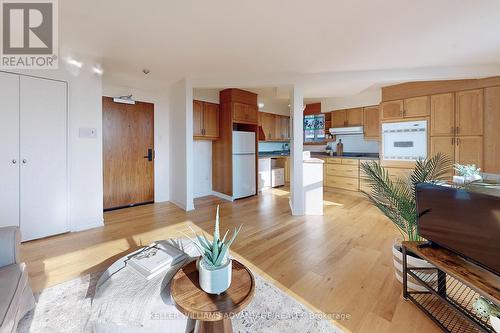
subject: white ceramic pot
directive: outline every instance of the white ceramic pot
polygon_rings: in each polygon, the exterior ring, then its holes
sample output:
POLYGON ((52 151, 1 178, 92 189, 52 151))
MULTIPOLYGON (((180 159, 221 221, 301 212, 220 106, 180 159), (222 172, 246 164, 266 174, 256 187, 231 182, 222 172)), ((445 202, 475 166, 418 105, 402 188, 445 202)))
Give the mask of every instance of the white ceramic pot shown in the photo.
POLYGON ((500 317, 490 315, 490 323, 494 330, 498 333, 500 333, 500 317))
POLYGON ((197 266, 199 273, 199 283, 201 288, 206 292, 210 294, 219 294, 227 290, 231 283, 232 264, 232 260, 228 259, 224 265, 219 268, 215 269, 210 269, 205 265, 203 260, 197 259, 197 266))
MULTIPOLYGON (((402 267, 403 258, 401 250, 401 245, 396 243, 392 246, 393 260, 395 271, 395 275, 397 280, 402 283, 403 281, 403 265, 402 267)), ((408 267, 422 267, 426 268, 428 267, 432 268, 436 267, 424 260, 407 254, 407 263, 408 267)), ((421 285, 410 276, 408 276, 407 281, 408 288, 415 291, 428 291, 425 287, 421 285)), ((423 273, 421 272, 417 274, 425 281, 429 282, 433 282, 437 280, 437 272, 433 270, 433 273, 423 273)))

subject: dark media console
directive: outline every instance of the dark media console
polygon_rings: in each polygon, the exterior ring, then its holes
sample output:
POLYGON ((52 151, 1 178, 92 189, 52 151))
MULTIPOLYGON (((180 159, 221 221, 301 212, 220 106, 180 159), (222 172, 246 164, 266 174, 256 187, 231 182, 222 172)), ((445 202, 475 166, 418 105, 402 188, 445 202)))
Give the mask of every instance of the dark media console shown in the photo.
POLYGON ((444 332, 494 332, 487 319, 476 315, 472 308, 474 302, 480 295, 496 305, 500 305, 500 276, 446 249, 433 246, 428 246, 423 242, 402 242, 403 258, 403 296, 406 300, 410 300, 438 325, 444 332), (424 259, 436 267, 433 268, 408 267, 407 260, 409 253, 424 259), (410 277, 423 287, 425 291, 417 291, 409 289, 407 281, 410 277))

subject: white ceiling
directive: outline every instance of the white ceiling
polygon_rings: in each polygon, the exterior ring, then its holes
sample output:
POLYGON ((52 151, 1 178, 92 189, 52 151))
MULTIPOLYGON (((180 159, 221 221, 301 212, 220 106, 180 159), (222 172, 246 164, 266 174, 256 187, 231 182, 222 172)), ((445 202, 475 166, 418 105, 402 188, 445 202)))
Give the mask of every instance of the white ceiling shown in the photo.
POLYGON ((72 55, 91 55, 100 58, 106 74, 116 80, 134 81, 138 84, 147 84, 140 69, 152 69, 147 79, 155 84, 169 83, 187 76, 207 85, 217 84, 219 78, 244 80, 248 78, 261 85, 268 79, 272 85, 307 76, 305 91, 308 97, 340 96, 354 94, 385 82, 400 82, 412 77, 423 79, 495 75, 500 73, 500 1, 496 0, 296 0, 283 1, 271 0, 227 0, 205 1, 185 0, 181 1, 163 0, 134 1, 130 0, 59 0, 61 49, 72 55))

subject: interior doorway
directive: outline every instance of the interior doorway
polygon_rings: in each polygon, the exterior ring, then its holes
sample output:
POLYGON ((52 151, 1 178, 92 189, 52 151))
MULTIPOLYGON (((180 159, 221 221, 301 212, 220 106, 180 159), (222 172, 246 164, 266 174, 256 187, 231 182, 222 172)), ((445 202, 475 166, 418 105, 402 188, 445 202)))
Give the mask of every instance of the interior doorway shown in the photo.
POLYGON ((135 102, 135 104, 127 104, 114 102, 112 97, 102 97, 103 125, 103 158, 104 210, 116 209, 154 202, 154 104, 142 102, 135 102))

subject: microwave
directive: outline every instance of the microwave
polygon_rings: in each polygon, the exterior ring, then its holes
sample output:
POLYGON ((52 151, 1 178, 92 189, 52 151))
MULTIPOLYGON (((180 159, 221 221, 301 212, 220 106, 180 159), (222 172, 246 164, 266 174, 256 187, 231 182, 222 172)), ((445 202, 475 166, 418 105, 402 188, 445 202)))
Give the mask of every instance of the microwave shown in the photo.
POLYGON ((419 159, 425 159, 427 156, 427 120, 421 121, 411 121, 387 123, 382 123, 382 136, 383 158, 385 160, 404 161, 415 161, 419 159))

